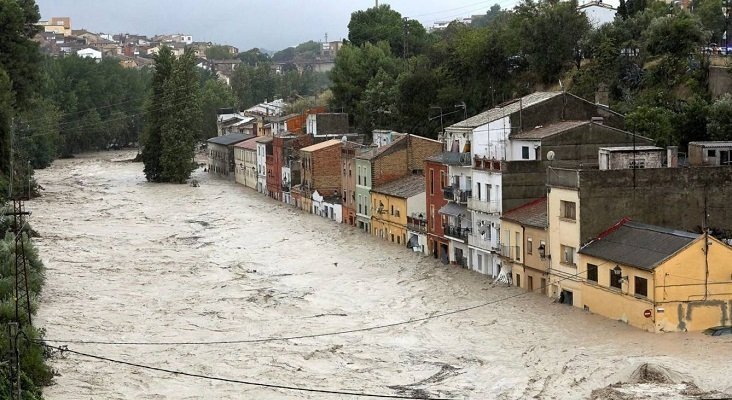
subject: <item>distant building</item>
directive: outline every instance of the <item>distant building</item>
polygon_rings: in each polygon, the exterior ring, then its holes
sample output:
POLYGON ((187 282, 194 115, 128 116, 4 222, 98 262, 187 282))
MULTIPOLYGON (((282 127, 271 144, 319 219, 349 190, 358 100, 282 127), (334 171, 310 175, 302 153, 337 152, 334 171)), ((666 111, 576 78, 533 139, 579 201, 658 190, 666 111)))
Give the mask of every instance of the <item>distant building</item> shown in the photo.
POLYGON ((307 134, 317 137, 335 137, 339 135, 343 135, 349 133, 349 127, 348 114, 344 113, 319 113, 317 114, 311 114, 307 116, 306 127, 307 134))
POLYGON ((43 21, 39 21, 38 24, 43 30, 44 32, 51 33, 61 34, 65 37, 72 35, 72 30, 71 21, 70 17, 52 17, 51 19, 43 21))
POLYGON ((711 141, 707 142, 689 142, 688 149, 689 165, 696 166, 717 166, 732 165, 732 141, 711 141))
POLYGON ((426 202, 424 176, 418 174, 405 177, 373 188, 371 192, 372 222, 372 236, 400 245, 408 246, 412 249, 416 248, 421 252, 426 252, 426 233, 423 228, 426 202), (412 232, 408 238, 408 228, 412 232))
POLYGON ((90 48, 80 49, 76 54, 80 57, 83 58, 88 58, 96 60, 98 62, 102 60, 102 53, 101 51, 90 48))
POLYGON ((272 145, 273 139, 270 135, 270 137, 260 137, 256 140, 257 144, 257 191, 266 195, 268 195, 267 184, 267 176, 272 173, 272 168, 267 165, 267 158, 273 154, 273 149, 272 145))
POLYGON ((666 151, 662 148, 654 146, 619 146, 617 147, 601 147, 599 150, 599 170, 616 169, 647 168, 663 168, 663 161, 666 151))
POLYGON ((257 138, 254 137, 234 145, 235 175, 236 182, 252 189, 257 190, 257 138))
POLYGON ((248 135, 233 133, 212 138, 207 141, 208 149, 208 172, 217 174, 228 177, 233 172, 235 172, 235 168, 234 145, 254 137, 252 135, 248 135))

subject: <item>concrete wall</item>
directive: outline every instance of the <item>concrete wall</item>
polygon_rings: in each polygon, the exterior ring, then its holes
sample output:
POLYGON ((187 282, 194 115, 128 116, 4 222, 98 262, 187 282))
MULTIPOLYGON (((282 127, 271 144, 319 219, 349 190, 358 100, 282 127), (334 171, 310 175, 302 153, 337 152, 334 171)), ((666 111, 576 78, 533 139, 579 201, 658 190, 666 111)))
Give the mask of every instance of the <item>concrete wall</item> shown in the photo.
POLYGON ((712 97, 716 99, 727 93, 732 93, 732 75, 730 72, 729 68, 723 67, 711 66, 709 69, 709 89, 712 94, 712 97))
POLYGON ((546 160, 548 151, 553 151, 555 155, 555 161, 560 162, 574 161, 588 165, 598 165, 598 150, 603 147, 632 146, 633 144, 640 146, 653 145, 652 140, 636 137, 634 142, 633 136, 628 132, 623 131, 604 125, 590 123, 574 128, 553 136, 543 139, 541 145, 541 159, 546 160))
POLYGON ((704 220, 704 200, 706 191, 709 224, 710 228, 732 231, 732 207, 729 202, 732 197, 732 167, 693 167, 695 168, 614 170, 584 170, 579 172, 579 186, 580 206, 583 212, 581 223, 581 240, 584 244, 626 216, 641 222, 682 230, 698 231, 704 220))

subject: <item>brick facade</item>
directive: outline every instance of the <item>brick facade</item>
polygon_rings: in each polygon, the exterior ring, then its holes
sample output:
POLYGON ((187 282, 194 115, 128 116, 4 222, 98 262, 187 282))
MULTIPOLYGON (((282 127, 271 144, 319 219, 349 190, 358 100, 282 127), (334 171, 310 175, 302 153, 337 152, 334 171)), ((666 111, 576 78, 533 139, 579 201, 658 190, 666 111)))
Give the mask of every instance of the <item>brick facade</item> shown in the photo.
POLYGON ((428 231, 428 245, 429 253, 435 258, 444 258, 448 256, 448 241, 444 236, 442 217, 439 213, 440 208, 447 204, 447 200, 444 199, 443 188, 447 185, 448 173, 448 166, 437 162, 426 160, 424 166, 426 189, 427 233, 428 231))
POLYGON ((356 227, 356 184, 355 155, 356 149, 352 146, 344 146, 341 151, 341 160, 342 166, 341 171, 341 175, 343 222, 356 227))
POLYGON ((312 193, 317 190, 322 196, 331 196, 337 192, 340 196, 341 182, 341 152, 342 142, 339 140, 330 140, 325 142, 310 146, 301 149, 302 177, 302 187, 303 197, 312 196, 312 193))

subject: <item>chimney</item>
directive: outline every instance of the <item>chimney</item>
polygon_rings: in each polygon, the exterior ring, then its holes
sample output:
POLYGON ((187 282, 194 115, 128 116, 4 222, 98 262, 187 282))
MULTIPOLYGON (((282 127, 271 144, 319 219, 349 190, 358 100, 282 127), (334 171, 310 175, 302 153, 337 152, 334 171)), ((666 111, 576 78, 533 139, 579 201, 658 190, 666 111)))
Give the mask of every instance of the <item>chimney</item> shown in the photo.
POLYGON ((678 166, 678 146, 668 146, 667 149, 667 167, 670 168, 677 168, 678 166))

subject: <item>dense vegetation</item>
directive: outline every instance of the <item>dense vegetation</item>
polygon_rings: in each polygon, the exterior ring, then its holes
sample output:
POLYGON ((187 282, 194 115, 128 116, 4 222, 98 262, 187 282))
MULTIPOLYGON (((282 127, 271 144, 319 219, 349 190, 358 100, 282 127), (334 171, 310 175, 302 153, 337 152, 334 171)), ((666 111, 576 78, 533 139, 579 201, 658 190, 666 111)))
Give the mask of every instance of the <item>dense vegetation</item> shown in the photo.
POLYGON ((509 11, 496 5, 470 25, 455 22, 443 31, 428 33, 414 20, 406 30, 400 14, 386 5, 353 13, 349 27, 349 42, 340 52, 331 75, 333 96, 330 106, 351 113, 357 128, 364 133, 383 126, 435 137, 439 129, 439 118, 429 122, 429 117, 445 113, 446 124, 463 119, 463 103, 469 115, 536 90, 566 90, 593 101, 597 92, 606 93, 611 107, 628 115, 628 128, 652 138, 660 144, 686 144, 689 140, 732 139, 732 98, 712 99, 708 89, 709 54, 703 50, 711 42, 720 42, 725 23, 720 0, 696 0, 693 13, 662 2, 638 0, 623 1, 614 22, 593 28, 584 13, 578 10, 576 1, 563 2, 526 0, 509 11))

